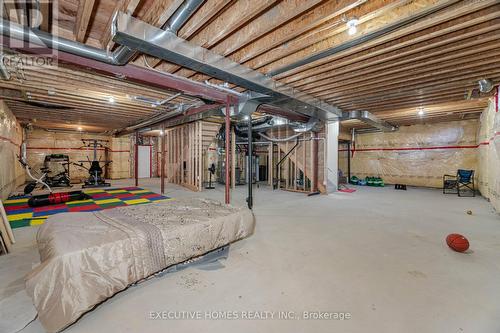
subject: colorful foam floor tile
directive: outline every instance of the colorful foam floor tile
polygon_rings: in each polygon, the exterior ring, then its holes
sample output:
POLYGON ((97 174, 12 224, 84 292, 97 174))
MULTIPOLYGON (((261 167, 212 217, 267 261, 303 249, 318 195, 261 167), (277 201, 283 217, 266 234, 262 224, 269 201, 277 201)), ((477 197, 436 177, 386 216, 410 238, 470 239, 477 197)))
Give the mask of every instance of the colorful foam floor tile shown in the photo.
POLYGON ((43 224, 48 217, 57 213, 70 212, 88 212, 130 205, 144 204, 161 201, 171 200, 171 198, 155 193, 149 190, 137 187, 125 187, 123 188, 101 189, 92 189, 83 191, 91 197, 91 199, 68 202, 66 203, 33 208, 28 206, 28 202, 29 196, 15 197, 10 198, 4 201, 4 205, 11 228, 25 227, 43 224))

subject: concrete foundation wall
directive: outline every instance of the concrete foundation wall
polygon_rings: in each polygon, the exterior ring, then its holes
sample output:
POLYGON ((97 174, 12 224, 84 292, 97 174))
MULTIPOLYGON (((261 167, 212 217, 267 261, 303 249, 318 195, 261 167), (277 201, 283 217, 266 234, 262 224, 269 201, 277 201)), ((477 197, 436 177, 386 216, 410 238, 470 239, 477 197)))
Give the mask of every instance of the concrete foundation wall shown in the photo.
POLYGON ((500 111, 498 111, 493 99, 491 99, 488 107, 483 112, 480 119, 480 126, 478 136, 478 157, 479 177, 478 181, 479 189, 482 195, 490 200, 497 212, 500 212, 500 111))
POLYGON ((24 170, 21 165, 17 160, 17 156, 20 152, 20 145, 22 141, 22 128, 4 101, 0 101, 0 199, 5 199, 18 186, 24 183, 24 170))
MULTIPOLYGON (((401 127, 398 132, 357 134, 355 141, 355 150, 351 162, 351 174, 361 178, 372 176, 382 177, 387 184, 399 183, 415 186, 442 188, 442 178, 444 174, 456 174, 457 169, 475 169, 478 177, 478 149, 476 141, 479 124, 479 120, 468 120, 428 124, 421 124, 401 127)), ((341 149, 339 156, 340 160, 339 165, 345 169, 347 153, 341 149)), ((348 170, 343 170, 345 175, 348 170)))

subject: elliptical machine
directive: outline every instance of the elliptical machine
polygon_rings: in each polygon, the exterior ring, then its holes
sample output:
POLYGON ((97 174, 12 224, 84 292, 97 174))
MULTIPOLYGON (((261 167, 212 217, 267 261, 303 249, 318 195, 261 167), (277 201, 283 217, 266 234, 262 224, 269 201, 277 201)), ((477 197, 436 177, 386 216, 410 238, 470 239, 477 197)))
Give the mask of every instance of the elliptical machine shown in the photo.
POLYGON ((112 185, 106 182, 103 176, 103 168, 113 162, 111 161, 101 161, 100 158, 98 160, 97 152, 98 148, 102 148, 106 149, 105 143, 107 143, 107 140, 91 139, 81 139, 84 144, 83 148, 84 147, 88 147, 93 148, 93 161, 87 155, 87 160, 83 161, 77 161, 80 163, 73 163, 77 166, 85 169, 89 171, 89 176, 84 182, 82 188, 103 187, 108 187, 112 185), (89 163, 88 167, 84 166, 84 163, 89 163), (101 163, 103 164, 101 167, 101 163))

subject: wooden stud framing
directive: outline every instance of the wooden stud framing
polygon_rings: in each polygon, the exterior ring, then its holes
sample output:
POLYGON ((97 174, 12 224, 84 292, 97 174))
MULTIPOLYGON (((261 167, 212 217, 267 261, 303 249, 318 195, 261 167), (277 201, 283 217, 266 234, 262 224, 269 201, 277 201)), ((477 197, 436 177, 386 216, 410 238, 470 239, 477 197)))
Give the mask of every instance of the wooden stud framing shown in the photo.
POLYGON ((83 42, 86 36, 87 31, 89 23, 92 13, 95 1, 96 0, 79 0, 78 10, 76 18, 75 28, 74 31, 75 39, 80 42, 83 42))

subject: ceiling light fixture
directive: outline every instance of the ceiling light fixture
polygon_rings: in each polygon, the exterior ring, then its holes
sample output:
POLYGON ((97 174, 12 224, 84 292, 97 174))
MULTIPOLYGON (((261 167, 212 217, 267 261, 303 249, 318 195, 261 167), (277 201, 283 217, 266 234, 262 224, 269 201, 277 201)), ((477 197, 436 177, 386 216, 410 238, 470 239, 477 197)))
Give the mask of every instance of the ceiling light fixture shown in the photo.
POLYGON ((115 98, 113 96, 109 96, 108 98, 108 102, 112 104, 115 103, 115 98))
POLYGON ((346 25, 348 29, 348 31, 347 29, 349 35, 354 35, 357 31, 357 26, 359 22, 358 18, 354 17, 353 17, 348 20, 347 19, 346 25))
POLYGON ((79 131, 83 131, 83 128, 80 126, 78 126, 77 129, 79 131))
POLYGON ((419 107, 417 113, 419 116, 424 116, 425 112, 423 107, 419 107))

